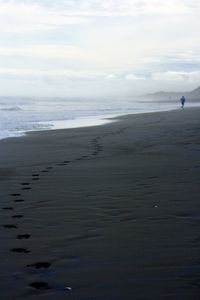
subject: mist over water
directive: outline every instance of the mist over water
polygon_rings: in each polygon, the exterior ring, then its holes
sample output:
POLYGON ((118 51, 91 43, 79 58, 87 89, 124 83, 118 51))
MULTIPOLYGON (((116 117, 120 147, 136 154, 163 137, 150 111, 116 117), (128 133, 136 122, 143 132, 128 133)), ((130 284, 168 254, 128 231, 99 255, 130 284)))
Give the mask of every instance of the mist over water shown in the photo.
POLYGON ((69 128, 86 126, 99 125, 106 122, 104 118, 112 117, 120 115, 169 110, 179 108, 179 102, 175 101, 170 103, 155 102, 132 98, 124 99, 98 99, 68 98, 31 98, 9 97, 0 97, 0 139, 10 137, 23 135, 25 132, 37 130, 44 130, 62 128, 69 128))

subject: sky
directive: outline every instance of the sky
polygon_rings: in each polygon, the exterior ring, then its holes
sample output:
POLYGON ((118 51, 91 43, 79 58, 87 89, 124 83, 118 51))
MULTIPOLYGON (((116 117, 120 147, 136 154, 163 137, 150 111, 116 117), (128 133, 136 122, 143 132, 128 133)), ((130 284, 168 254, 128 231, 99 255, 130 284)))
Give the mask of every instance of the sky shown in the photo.
POLYGON ((184 91, 191 90, 200 85, 200 0, 65 0, 56 1, 48 0, 5 0, 0 0, 0 95, 5 96, 73 96, 90 97, 115 96, 129 96, 149 93, 162 90, 169 91, 184 91))

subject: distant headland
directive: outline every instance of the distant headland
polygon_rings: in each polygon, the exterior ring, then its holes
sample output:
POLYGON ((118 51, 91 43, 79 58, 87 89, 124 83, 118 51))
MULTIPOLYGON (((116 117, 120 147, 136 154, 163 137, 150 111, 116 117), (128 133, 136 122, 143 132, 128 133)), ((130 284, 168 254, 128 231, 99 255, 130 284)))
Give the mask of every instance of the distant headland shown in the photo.
POLYGON ((153 100, 159 100, 157 101, 164 100, 172 100, 179 98, 183 95, 184 95, 191 101, 200 101, 200 86, 195 89, 191 91, 184 92, 170 92, 160 91, 155 93, 151 93, 144 96, 147 97, 153 100))

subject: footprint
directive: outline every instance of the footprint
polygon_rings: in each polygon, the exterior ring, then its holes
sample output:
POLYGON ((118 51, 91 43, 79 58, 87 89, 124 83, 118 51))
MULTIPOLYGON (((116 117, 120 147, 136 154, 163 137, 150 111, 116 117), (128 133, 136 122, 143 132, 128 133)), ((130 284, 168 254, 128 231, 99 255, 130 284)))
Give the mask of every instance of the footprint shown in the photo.
POLYGON ((156 179, 160 177, 157 176, 150 176, 149 179, 156 179))
POLYGON ((31 235, 29 234, 20 234, 16 236, 18 237, 16 238, 21 239, 29 239, 31 235))
POLYGON ((14 193, 10 195, 15 197, 16 196, 20 196, 22 194, 18 193, 14 193))
POLYGON ((50 171, 46 170, 41 170, 42 173, 48 173, 50 171))
POLYGON ((8 225, 3 225, 4 228, 12 229, 16 229, 19 227, 17 225, 11 224, 6 224, 8 225))
POLYGON ((12 218, 22 218, 24 216, 22 215, 13 215, 12 218))
POLYGON ((25 248, 14 248, 10 250, 10 251, 18 253, 30 253, 30 250, 28 250, 25 248))
POLYGON ((53 167, 46 167, 47 170, 53 169, 53 167))
POLYGON ((1 209, 6 210, 13 210, 13 207, 4 207, 1 209))
POLYGON ((33 267, 37 269, 41 269, 42 268, 46 269, 50 267, 51 265, 51 263, 47 262, 39 262, 32 264, 26 266, 28 267, 33 267))
POLYGON ((26 200, 22 199, 18 199, 14 200, 14 202, 24 202, 26 200))
POLYGON ((31 284, 30 282, 30 287, 41 290, 45 290, 50 289, 49 285, 45 282, 32 282, 31 284))
POLYGON ((33 177, 32 180, 37 181, 35 180, 40 180, 40 178, 38 177, 33 177))

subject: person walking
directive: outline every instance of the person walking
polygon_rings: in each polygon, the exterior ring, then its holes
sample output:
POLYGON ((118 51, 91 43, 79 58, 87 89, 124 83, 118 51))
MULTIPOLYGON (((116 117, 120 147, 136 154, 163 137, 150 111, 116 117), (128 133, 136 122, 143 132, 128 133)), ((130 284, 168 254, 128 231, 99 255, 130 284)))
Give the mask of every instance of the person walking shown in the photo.
POLYGON ((181 108, 184 108, 185 102, 186 100, 184 96, 182 96, 180 100, 181 102, 181 108))

